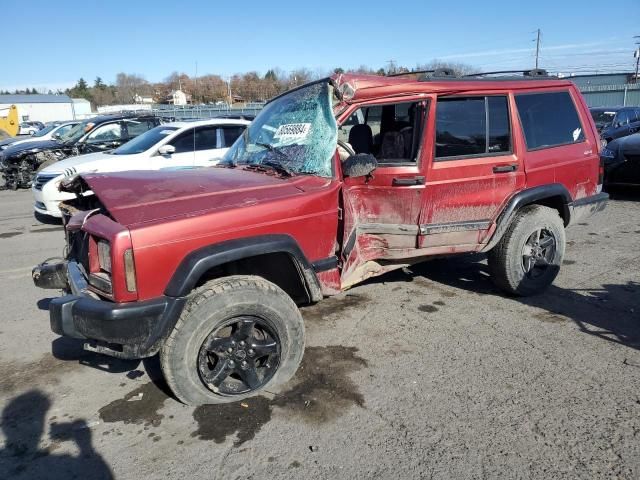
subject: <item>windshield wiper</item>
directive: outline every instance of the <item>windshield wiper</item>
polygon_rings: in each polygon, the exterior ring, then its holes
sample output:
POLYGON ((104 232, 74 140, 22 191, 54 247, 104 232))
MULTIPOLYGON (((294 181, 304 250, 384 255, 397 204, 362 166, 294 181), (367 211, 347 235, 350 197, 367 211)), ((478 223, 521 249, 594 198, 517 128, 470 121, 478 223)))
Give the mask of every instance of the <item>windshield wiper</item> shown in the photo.
POLYGON ((253 164, 249 164, 257 167, 263 166, 267 166, 280 173, 291 177, 295 175, 295 173, 284 165, 279 162, 271 160, 267 160, 259 163, 253 164))

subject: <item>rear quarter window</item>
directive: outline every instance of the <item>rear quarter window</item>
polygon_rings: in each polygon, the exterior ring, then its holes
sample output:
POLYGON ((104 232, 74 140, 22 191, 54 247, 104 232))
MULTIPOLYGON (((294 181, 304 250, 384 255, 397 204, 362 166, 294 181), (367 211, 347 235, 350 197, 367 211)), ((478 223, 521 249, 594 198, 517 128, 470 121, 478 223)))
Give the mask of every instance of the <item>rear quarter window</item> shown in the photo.
POLYGON ((516 103, 528 150, 533 150, 581 142, 585 140, 583 127, 581 123, 573 101, 568 91, 558 92, 527 94, 520 94, 515 96, 516 103))

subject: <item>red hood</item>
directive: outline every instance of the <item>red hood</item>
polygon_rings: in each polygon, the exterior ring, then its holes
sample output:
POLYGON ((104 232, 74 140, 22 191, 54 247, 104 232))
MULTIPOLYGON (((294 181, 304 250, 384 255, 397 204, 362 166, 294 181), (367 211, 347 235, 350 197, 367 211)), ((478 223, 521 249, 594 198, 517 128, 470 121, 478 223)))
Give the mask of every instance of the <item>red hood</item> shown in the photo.
POLYGON ((301 195, 306 191, 324 185, 331 180, 319 177, 305 176, 287 178, 239 169, 215 168, 203 168, 199 169, 164 171, 134 171, 103 174, 83 174, 82 177, 116 221, 124 226, 153 221, 175 216, 199 214, 209 211, 241 206, 250 206, 270 200, 295 195, 301 195))

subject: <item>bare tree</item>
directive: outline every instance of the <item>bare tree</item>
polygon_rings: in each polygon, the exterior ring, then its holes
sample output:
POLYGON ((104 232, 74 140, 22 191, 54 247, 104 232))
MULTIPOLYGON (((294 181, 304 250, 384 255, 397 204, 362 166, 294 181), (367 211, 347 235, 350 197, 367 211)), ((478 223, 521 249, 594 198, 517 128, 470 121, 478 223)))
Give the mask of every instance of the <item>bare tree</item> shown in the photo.
POLYGON ((123 103, 134 103, 137 96, 149 95, 152 93, 152 89, 149 83, 141 76, 134 74, 118 73, 116 77, 116 101, 123 103))

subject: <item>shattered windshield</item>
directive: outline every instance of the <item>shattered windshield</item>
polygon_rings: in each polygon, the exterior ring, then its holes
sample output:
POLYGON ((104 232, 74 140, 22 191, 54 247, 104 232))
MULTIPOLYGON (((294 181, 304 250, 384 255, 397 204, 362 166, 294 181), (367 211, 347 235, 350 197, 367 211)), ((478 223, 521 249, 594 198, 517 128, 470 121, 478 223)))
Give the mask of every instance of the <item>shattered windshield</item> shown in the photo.
POLYGON ((224 159, 224 164, 277 166, 282 170, 292 174, 311 174, 326 177, 332 177, 332 159, 336 149, 337 135, 337 126, 332 111, 332 88, 327 81, 320 81, 288 93, 270 103, 264 108, 227 153, 224 159))
POLYGON ((64 143, 74 143, 78 140, 88 131, 95 125, 92 122, 87 120, 76 125, 58 138, 58 140, 64 143))

